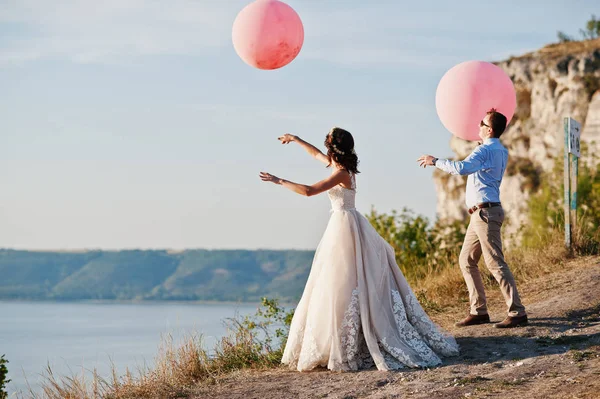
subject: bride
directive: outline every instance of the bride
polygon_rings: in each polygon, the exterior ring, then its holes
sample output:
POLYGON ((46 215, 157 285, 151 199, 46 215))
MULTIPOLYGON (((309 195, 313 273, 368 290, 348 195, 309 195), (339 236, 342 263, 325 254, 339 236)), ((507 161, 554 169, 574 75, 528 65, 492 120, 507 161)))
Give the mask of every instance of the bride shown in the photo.
POLYGON ((380 370, 399 369, 405 367, 429 367, 441 364, 440 356, 458 355, 459 348, 455 340, 437 327, 423 310, 396 263, 393 249, 355 208, 357 161, 352 134, 343 129, 334 126, 325 138, 326 154, 298 137, 288 134, 278 138, 284 144, 296 142, 315 158, 333 169, 329 177, 310 186, 291 182, 265 172, 260 173, 261 180, 275 183, 302 195, 311 196, 327 191, 332 205, 332 213, 327 227, 315 254, 312 267, 302 297, 295 310, 282 362, 300 371, 309 370, 323 365, 332 370, 355 370, 369 368, 374 365, 380 370))

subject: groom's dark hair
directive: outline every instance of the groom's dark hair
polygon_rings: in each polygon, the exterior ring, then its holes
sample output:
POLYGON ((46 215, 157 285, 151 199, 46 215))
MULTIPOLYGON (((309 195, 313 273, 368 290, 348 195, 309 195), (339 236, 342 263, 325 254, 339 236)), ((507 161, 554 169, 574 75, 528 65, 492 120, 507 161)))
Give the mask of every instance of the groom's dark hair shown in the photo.
POLYGON ((487 112, 489 116, 489 122, 495 138, 499 138, 505 130, 507 125, 507 120, 506 116, 499 112, 498 113, 494 107, 487 112))

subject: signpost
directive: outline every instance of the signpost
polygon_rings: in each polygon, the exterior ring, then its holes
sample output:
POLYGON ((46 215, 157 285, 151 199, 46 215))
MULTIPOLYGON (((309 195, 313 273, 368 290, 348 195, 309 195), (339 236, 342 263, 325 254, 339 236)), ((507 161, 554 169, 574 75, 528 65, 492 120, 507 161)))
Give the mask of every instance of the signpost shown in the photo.
POLYGON ((577 188, 578 160, 580 156, 580 140, 581 126, 579 122, 569 117, 564 117, 565 146, 564 155, 564 204, 565 226, 565 244, 567 248, 571 248, 572 243, 577 221, 577 216, 576 212, 577 204, 577 188))

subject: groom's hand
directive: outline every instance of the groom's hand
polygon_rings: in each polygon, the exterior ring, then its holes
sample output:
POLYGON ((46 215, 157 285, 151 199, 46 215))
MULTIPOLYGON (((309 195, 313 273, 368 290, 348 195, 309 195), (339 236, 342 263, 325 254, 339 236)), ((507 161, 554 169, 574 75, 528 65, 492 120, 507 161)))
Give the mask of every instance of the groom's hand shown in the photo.
POLYGON ((433 161, 436 158, 430 155, 422 155, 421 157, 417 159, 417 161, 419 164, 419 166, 424 168, 427 166, 434 166, 433 161))

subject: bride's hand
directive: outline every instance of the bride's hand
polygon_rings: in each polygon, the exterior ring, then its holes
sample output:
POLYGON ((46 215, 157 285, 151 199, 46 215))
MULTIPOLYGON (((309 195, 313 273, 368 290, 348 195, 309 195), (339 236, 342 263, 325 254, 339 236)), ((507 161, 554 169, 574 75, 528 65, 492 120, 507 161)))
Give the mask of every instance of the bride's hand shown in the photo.
POLYGON ((282 144, 287 144, 296 140, 296 136, 289 134, 285 134, 282 136, 278 137, 278 140, 282 142, 282 144))
POLYGON ((276 184, 281 184, 282 179, 279 178, 266 172, 260 172, 259 177, 260 175, 261 180, 269 182, 272 182, 276 184))

